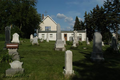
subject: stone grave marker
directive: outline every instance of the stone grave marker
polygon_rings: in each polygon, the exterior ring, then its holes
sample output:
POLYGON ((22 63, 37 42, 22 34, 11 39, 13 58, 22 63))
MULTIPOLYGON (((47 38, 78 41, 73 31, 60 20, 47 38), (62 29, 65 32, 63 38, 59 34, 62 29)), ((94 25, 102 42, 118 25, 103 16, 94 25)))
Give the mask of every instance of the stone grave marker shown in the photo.
POLYGON ((102 36, 99 32, 95 32, 94 34, 93 41, 93 52, 91 54, 91 59, 94 61, 99 61, 104 60, 102 50, 102 36))
POLYGON ((33 34, 31 34, 30 37, 30 42, 32 42, 33 38, 33 34))
POLYGON ((38 41, 38 37, 34 37, 32 43, 32 45, 36 44, 39 45, 38 41))
POLYGON ((10 63, 9 63, 11 67, 12 68, 7 69, 6 72, 6 76, 13 76, 18 73, 19 73, 19 74, 24 72, 24 68, 22 68, 22 66, 23 62, 18 61, 14 61, 10 63))
POLYGON ((65 52, 65 67, 64 72, 63 72, 65 76, 69 76, 74 74, 74 70, 71 68, 73 68, 72 65, 72 60, 73 54, 72 56, 72 51, 68 50, 65 52))
POLYGON ((10 42, 15 43, 20 43, 19 39, 19 35, 16 33, 14 33, 13 36, 12 41, 10 42))
POLYGON ((10 43, 11 39, 11 29, 8 25, 6 28, 5 26, 5 45, 4 50, 6 48, 6 44, 9 43, 10 43))
POLYGON ((61 51, 65 51, 64 43, 61 38, 61 31, 60 26, 61 25, 57 24, 57 31, 56 38, 57 36, 55 46, 55 50, 61 51))
POLYGON ((47 37, 46 41, 49 42, 49 36, 47 32, 47 37))

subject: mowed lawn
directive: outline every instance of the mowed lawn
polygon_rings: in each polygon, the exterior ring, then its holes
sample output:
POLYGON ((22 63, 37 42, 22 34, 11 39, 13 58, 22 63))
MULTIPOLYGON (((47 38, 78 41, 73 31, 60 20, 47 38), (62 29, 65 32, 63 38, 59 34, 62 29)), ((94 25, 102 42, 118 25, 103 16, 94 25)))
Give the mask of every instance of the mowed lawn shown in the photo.
MULTIPOLYGON (((65 64, 65 51, 55 51, 54 49, 55 41, 45 42, 39 43, 39 46, 35 45, 31 45, 30 40, 28 39, 22 39, 23 43, 19 44, 18 54, 19 52, 20 58, 21 60, 19 61, 23 62, 23 66, 22 66, 25 70, 24 74, 14 77, 5 77, 5 69, 6 71, 9 67, 10 68, 9 62, 1 62, 0 65, 0 80, 120 80, 120 53, 117 53, 109 49, 109 45, 102 47, 103 49, 103 55, 105 59, 105 61, 100 63, 94 62, 91 61, 90 58, 92 50, 92 42, 91 45, 86 45, 85 42, 84 42, 78 46, 80 47, 74 48, 70 47, 72 46, 71 44, 67 45, 66 46, 66 50, 71 50, 73 53, 73 68, 75 75, 69 78, 65 78, 63 72, 63 71, 65 64), (87 49, 83 49, 83 47, 87 47, 87 49)), ((7 50, 3 50, 4 44, 4 38, 0 38, 0 53, 7 53, 7 50)))

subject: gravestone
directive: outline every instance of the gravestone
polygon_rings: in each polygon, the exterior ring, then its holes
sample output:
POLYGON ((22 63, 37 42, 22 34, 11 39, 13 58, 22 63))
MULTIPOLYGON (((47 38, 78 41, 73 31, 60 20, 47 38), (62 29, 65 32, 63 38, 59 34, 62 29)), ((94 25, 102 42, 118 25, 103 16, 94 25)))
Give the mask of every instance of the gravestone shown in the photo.
POLYGON ((77 31, 73 31, 74 36, 73 37, 73 44, 79 45, 77 35, 77 31))
POLYGON ((36 45, 35 44, 39 45, 38 41, 38 37, 34 37, 32 43, 32 45, 36 45))
POLYGON ((65 40, 63 40, 64 44, 65 45, 66 45, 66 41, 64 37, 63 39, 65 40))
POLYGON ((61 38, 61 31, 60 26, 61 25, 57 24, 57 31, 56 38, 57 36, 55 46, 55 50, 61 51, 65 51, 64 43, 61 38))
POLYGON ((9 63, 11 67, 12 68, 7 69, 6 72, 6 76, 13 76, 18 73, 21 74, 24 72, 24 68, 22 68, 22 66, 23 62, 18 61, 14 61, 10 63, 9 63))
POLYGON ((10 42, 15 43, 20 43, 19 39, 19 35, 16 33, 14 33, 13 36, 12 41, 10 42))
POLYGON ((104 42, 102 40, 102 46, 104 46, 104 42))
POLYGON ((71 35, 69 38, 69 41, 73 42, 71 41, 73 41, 73 37, 71 35))
POLYGON ((95 32, 94 34, 93 41, 93 52, 91 54, 91 59, 94 61, 99 61, 104 60, 102 50, 102 36, 99 32, 95 32))
POLYGON ((73 68, 72 65, 72 58, 73 54, 72 56, 72 51, 68 50, 65 52, 65 67, 64 72, 63 72, 65 76, 69 76, 73 74, 74 74, 74 70, 71 68, 73 68))
POLYGON ((49 42, 49 36, 47 32, 47 37, 46 41, 49 42))
POLYGON ((31 34, 30 37, 30 42, 32 42, 33 38, 33 34, 31 34))
POLYGON ((90 43, 88 37, 87 38, 87 45, 91 44, 90 43))
POLYGON ((72 31, 74 32, 73 41, 73 45, 71 46, 76 47, 77 47, 78 43, 77 35, 77 31, 72 31))
POLYGON ((116 35, 115 33, 112 33, 112 41, 111 46, 114 50, 118 50, 117 40, 116 35))
POLYGON ((6 48, 6 44, 9 43, 10 43, 11 37, 11 29, 8 25, 6 28, 5 26, 5 47, 3 48, 6 48))

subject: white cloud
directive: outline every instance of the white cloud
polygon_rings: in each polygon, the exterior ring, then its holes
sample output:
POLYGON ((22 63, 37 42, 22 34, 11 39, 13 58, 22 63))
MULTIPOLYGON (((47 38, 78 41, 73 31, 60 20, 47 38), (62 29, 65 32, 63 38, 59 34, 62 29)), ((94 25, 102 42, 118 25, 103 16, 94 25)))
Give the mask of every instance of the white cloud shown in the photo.
POLYGON ((73 22, 73 18, 72 17, 68 17, 63 14, 58 13, 57 16, 57 18, 61 19, 65 19, 63 20, 68 23, 72 23, 73 22))
POLYGON ((57 15, 57 19, 58 18, 62 19, 66 17, 64 14, 62 14, 58 13, 57 15))
POLYGON ((68 32, 69 30, 73 30, 73 28, 71 27, 67 27, 68 32))
POLYGON ((69 22, 69 23, 73 22, 73 18, 69 17, 65 17, 65 22, 69 22))
POLYGON ((79 21, 81 21, 83 20, 79 17, 78 16, 79 21))

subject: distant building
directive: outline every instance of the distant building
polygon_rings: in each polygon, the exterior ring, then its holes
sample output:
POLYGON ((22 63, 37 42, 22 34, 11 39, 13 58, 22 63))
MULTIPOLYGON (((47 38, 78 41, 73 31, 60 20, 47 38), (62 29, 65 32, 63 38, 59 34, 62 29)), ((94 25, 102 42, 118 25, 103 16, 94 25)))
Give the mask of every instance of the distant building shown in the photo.
MULTIPOLYGON (((43 19, 41 23, 40 24, 40 30, 38 32, 38 37, 39 39, 43 39, 46 40, 47 36, 48 33, 49 40, 54 41, 56 41, 56 36, 57 28, 57 24, 49 15, 45 17, 43 16, 45 15, 42 15, 42 19, 43 19)), ((61 31, 62 39, 63 41, 65 39, 67 41, 72 41, 73 39, 73 31, 61 31)), ((86 41, 86 30, 80 30, 79 32, 78 30, 77 37, 78 35, 78 40, 82 41, 86 41)))

